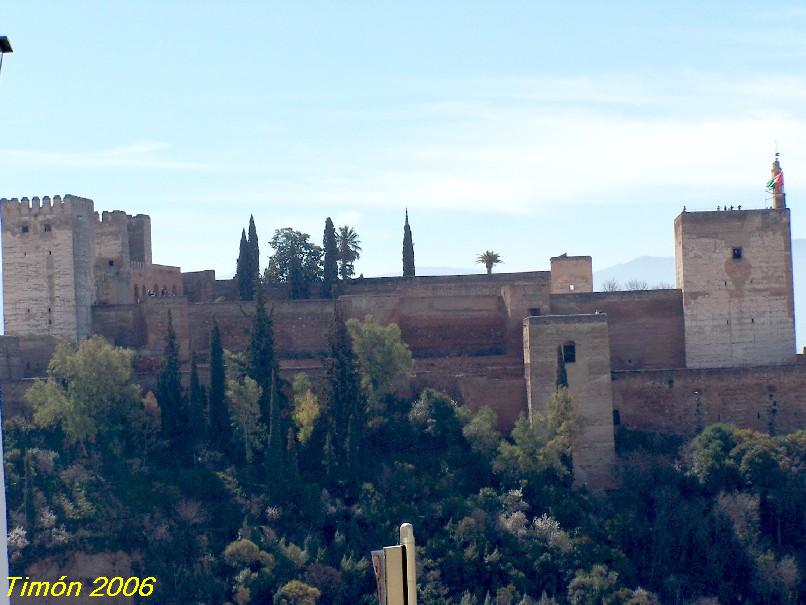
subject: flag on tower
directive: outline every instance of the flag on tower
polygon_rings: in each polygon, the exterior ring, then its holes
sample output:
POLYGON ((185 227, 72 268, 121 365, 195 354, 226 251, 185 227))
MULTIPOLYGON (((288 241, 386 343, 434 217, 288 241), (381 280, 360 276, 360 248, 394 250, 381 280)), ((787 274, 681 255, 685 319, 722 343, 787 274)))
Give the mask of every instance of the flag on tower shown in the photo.
POLYGON ((775 192, 779 192, 783 191, 783 170, 773 176, 767 183, 766 188, 768 191, 775 192))

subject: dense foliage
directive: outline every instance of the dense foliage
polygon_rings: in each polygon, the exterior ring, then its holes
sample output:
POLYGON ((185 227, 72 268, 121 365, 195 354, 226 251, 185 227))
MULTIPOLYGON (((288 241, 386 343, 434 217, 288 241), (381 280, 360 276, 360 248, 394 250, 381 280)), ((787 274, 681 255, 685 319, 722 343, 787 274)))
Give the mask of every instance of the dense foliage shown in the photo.
POLYGON ((156 396, 133 383, 132 354, 95 337, 73 349, 63 344, 52 357, 47 380, 34 384, 27 394, 31 415, 7 419, 4 427, 12 567, 18 575, 34 561, 60 561, 67 553, 124 551, 133 555, 137 572, 159 578, 152 602, 163 604, 232 604, 345 605, 376 602, 369 551, 396 542, 396 529, 403 520, 413 522, 418 542, 420 603, 465 605, 539 603, 601 604, 702 603, 797 603, 803 596, 806 559, 806 432, 773 437, 725 425, 710 426, 688 443, 623 430, 618 436, 621 487, 603 496, 573 488, 573 467, 569 444, 576 427, 569 392, 561 385, 549 405, 549 416, 531 425, 522 418, 508 437, 501 436, 491 408, 470 411, 434 389, 410 394, 411 359, 395 328, 368 322, 335 323, 322 386, 299 374, 290 385, 278 377, 271 318, 259 310, 248 351, 238 354, 223 351, 217 326, 211 336, 209 389, 202 388, 193 362, 187 391, 176 399, 177 348, 169 332, 156 396), (187 422, 191 430, 170 429, 179 422, 187 422))

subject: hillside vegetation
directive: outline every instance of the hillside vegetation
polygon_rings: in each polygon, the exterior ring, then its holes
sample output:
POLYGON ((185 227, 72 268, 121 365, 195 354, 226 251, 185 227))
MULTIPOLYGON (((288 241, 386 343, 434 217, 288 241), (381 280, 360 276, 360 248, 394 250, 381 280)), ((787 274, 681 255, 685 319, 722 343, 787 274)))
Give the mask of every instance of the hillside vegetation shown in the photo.
POLYGON ((7 419, 4 428, 12 572, 22 576, 46 562, 65 564, 78 554, 127 553, 134 573, 158 578, 154 595, 142 600, 162 605, 237 604, 351 605, 376 603, 369 551, 395 542, 399 523, 413 522, 418 543, 419 602, 426 605, 725 603, 795 604, 803 598, 806 563, 806 432, 773 437, 725 425, 711 425, 688 443, 641 433, 619 432, 620 488, 599 496, 574 487, 569 440, 575 427, 568 390, 559 386, 546 419, 520 420, 510 435, 499 435, 491 408, 473 412, 431 389, 401 398, 412 369, 411 356, 396 326, 381 326, 372 320, 335 322, 322 389, 301 374, 288 383, 279 377, 271 317, 259 299, 250 347, 239 355, 222 350, 217 327, 211 335, 209 386, 203 387, 192 359, 189 380, 181 381, 179 352, 173 331, 167 333, 163 365, 155 392, 143 392, 132 372, 133 353, 94 337, 75 348, 60 346, 50 363, 48 380, 35 383, 28 391, 29 415, 7 419))

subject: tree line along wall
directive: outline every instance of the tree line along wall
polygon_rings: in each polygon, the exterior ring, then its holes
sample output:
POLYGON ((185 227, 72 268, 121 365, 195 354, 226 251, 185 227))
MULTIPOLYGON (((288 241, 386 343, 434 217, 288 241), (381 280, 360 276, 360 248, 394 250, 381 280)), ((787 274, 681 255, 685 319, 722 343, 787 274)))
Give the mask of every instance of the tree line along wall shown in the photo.
POLYGON ((782 434, 803 428, 806 424, 806 364, 729 368, 617 371, 612 373, 613 408, 621 425, 630 428, 690 436, 710 424, 718 422, 731 423, 765 433, 782 434))

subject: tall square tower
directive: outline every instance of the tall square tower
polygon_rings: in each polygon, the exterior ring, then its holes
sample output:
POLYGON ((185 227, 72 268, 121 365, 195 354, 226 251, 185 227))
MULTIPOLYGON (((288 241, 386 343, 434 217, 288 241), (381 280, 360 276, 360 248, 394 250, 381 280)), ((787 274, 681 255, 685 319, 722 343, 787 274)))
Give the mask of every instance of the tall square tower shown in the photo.
POLYGON ((91 309, 94 302, 95 218, 92 200, 68 195, 64 197, 45 198, 0 199, 0 213, 2 217, 2 250, 4 327, 6 335, 48 335, 73 341, 91 335, 91 309))
POLYGON ((683 291, 686 363, 691 368, 775 364, 792 362, 795 355, 795 332, 790 217, 787 207, 758 210, 728 210, 704 212, 684 212, 675 219, 676 285, 683 291))

